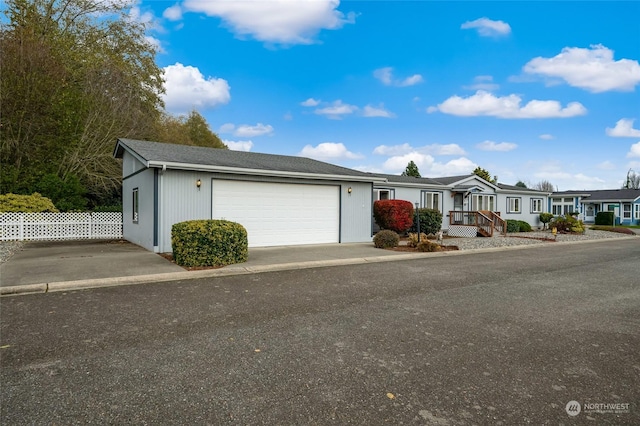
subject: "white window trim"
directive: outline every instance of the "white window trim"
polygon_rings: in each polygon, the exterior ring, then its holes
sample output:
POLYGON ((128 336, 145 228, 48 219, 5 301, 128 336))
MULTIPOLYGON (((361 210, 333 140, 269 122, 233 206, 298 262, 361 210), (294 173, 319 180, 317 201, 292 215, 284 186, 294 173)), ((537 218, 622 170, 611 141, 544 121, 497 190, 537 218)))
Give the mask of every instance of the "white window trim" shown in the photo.
POLYGON ((139 223, 139 188, 134 188, 132 192, 133 197, 132 198, 132 219, 133 223, 139 223))
POLYGON ((496 203, 495 195, 489 194, 473 194, 472 199, 472 206, 473 210, 477 211, 484 210, 495 211, 495 207, 496 203), (486 209, 485 206, 481 206, 484 208, 479 208, 479 200, 482 199, 484 204, 486 203, 486 209))
POLYGON ((507 197, 507 213, 512 214, 521 214, 522 212, 522 206, 521 197, 507 197))
POLYGON ((428 191, 422 191, 422 208, 434 209, 442 212, 443 204, 443 199, 442 192, 428 191), (435 207, 433 206, 435 198, 437 201, 437 206, 435 207), (428 202, 429 194, 431 197, 431 203, 428 202))
POLYGON ((391 189, 381 188, 379 189, 375 189, 375 197, 374 201, 379 200, 389 200, 394 199, 394 191, 391 189), (381 198, 381 193, 386 193, 388 194, 388 198, 381 198))
POLYGON ((622 215, 623 219, 631 219, 632 215, 632 205, 629 203, 624 203, 622 206, 622 215), (629 210, 624 209, 628 206, 629 210))
POLYGON ((542 198, 532 198, 531 200, 530 213, 534 213, 535 214, 539 213, 543 213, 544 208, 543 207, 544 199, 542 198), (539 208, 536 208, 535 204, 539 204, 539 208))
POLYGON ((640 204, 634 204, 634 219, 636 220, 640 220, 640 204))

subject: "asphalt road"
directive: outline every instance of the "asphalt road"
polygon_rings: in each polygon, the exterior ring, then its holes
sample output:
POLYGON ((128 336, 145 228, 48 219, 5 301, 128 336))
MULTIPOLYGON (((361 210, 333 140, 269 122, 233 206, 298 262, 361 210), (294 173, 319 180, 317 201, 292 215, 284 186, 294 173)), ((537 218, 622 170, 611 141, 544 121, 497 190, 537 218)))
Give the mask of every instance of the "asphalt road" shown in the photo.
POLYGON ((0 422, 5 425, 36 424, 361 424, 365 425, 390 424, 640 424, 640 241, 626 240, 569 246, 553 245, 519 250, 351 266, 323 268, 60 293, 5 297, 0 300, 1 409, 0 422), (570 417, 565 408, 572 399, 580 403, 581 413, 570 417))

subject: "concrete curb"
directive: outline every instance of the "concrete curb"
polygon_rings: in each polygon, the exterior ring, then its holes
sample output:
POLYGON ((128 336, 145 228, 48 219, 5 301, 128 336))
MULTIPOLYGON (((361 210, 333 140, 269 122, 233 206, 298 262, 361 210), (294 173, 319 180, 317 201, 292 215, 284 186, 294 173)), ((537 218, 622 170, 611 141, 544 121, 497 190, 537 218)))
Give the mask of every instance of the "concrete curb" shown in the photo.
MULTIPOLYGON (((321 267, 338 266, 432 258, 440 256, 457 256, 488 252, 499 252, 540 247, 545 243, 536 244, 498 247, 428 253, 409 253, 393 255, 312 261, 250 266, 234 265, 218 269, 213 269, 132 276, 45 283, 0 287, 0 296, 9 296, 99 288, 151 283, 242 275, 270 272, 305 269, 321 267)), ((555 242, 553 244, 570 245, 611 241, 611 239, 593 239, 595 240, 555 242)), ((614 239, 619 240, 636 239, 638 236, 622 236, 614 239)))

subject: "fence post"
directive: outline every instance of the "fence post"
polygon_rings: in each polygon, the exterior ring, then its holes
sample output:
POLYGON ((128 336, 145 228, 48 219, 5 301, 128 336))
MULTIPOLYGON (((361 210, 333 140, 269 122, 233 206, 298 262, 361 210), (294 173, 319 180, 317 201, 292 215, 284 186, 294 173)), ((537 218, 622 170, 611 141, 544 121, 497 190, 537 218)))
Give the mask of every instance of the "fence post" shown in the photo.
POLYGON ((20 213, 18 222, 19 228, 19 241, 23 241, 24 239, 24 213, 20 213))
POLYGON ((93 213, 89 213, 89 237, 87 238, 91 239, 93 234, 93 213))

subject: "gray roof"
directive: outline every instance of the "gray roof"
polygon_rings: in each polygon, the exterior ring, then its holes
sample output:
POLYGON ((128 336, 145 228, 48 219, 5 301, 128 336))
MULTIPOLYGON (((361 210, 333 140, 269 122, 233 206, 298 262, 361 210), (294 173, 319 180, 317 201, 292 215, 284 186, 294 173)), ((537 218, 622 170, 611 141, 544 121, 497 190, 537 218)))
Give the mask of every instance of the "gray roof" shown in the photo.
POLYGON ((223 149, 173 144, 125 139, 118 139, 114 152, 115 158, 122 158, 124 149, 131 151, 145 161, 150 162, 166 162, 196 165, 272 171, 280 171, 298 173, 324 175, 333 175, 363 178, 370 174, 308 158, 291 156, 235 151, 223 149))
POLYGON ((433 179, 429 178, 408 176, 396 175, 389 174, 371 173, 367 173, 374 177, 382 178, 387 179, 388 182, 393 183, 404 183, 417 184, 434 185, 438 185, 441 183, 433 179))
POLYGON ((578 195, 583 196, 583 201, 633 201, 640 198, 640 189, 615 189, 611 190, 590 190, 554 192, 551 196, 559 196, 578 195))
POLYGON ((537 189, 527 188, 523 188, 518 186, 499 183, 495 184, 501 189, 506 190, 516 191, 523 192, 528 192, 540 194, 547 194, 550 192, 535 190, 537 189))
POLYGON ((435 178, 435 180, 439 183, 443 185, 451 185, 455 183, 473 176, 477 176, 474 174, 468 174, 466 175, 452 176, 435 178))

